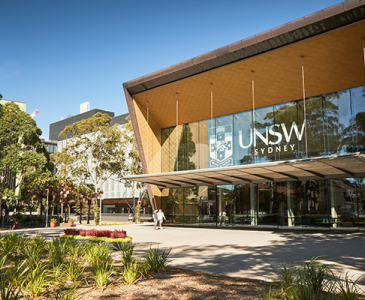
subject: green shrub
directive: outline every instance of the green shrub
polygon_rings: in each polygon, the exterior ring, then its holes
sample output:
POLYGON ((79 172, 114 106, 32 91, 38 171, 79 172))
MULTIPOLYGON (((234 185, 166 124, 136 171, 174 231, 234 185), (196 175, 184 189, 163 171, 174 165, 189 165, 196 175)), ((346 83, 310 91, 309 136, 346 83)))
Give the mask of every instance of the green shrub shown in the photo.
POLYGON ((125 265, 124 266, 122 274, 124 283, 129 285, 130 284, 134 284, 141 278, 138 278, 138 274, 139 274, 136 261, 132 262, 131 262, 125 265))
POLYGON ((75 288, 65 291, 58 290, 54 291, 53 295, 53 299, 56 300, 77 300, 81 298, 77 295, 77 292, 76 288, 75 288))
POLYGON ((121 260, 123 264, 123 265, 127 265, 133 262, 133 257, 135 244, 120 243, 119 242, 115 248, 121 252, 121 260))
POLYGON ((6 283, 6 281, 5 280, 1 280, 0 285, 0 295, 2 300, 16 300, 21 299, 21 296, 18 294, 20 293, 18 289, 17 293, 16 290, 14 287, 8 286, 7 288, 6 283))
POLYGON ((132 237, 120 238, 114 238, 114 239, 106 237, 85 236, 80 236, 68 235, 63 234, 65 235, 61 235, 60 238, 65 239, 87 240, 88 240, 96 242, 116 243, 128 243, 132 241, 132 237))
POLYGON ((111 276, 115 273, 113 265, 108 263, 109 262, 97 262, 97 263, 93 265, 94 275, 93 275, 96 285, 97 286, 101 288, 102 291, 104 288, 108 283, 111 276))
POLYGON ((344 275, 344 279, 341 278, 341 277, 337 279, 336 284, 337 290, 339 293, 339 299, 348 300, 356 300, 360 298, 360 295, 363 295, 364 293, 361 288, 357 285, 357 283, 360 278, 360 277, 355 280, 349 277, 348 272, 344 275))
POLYGON ((354 281, 346 274, 343 280, 335 276, 329 267, 323 264, 317 262, 318 257, 313 257, 309 263, 305 263, 302 267, 294 268, 290 265, 288 266, 283 263, 280 269, 278 287, 275 292, 272 289, 273 284, 265 285, 265 289, 261 290, 259 294, 262 299, 278 299, 311 300, 322 300, 333 299, 354 300, 358 299, 364 293, 357 284, 358 279, 354 281))
POLYGON ((36 297, 44 294, 47 287, 52 284, 51 280, 50 279, 50 275, 51 275, 47 265, 45 264, 39 264, 30 272, 29 273, 27 278, 23 284, 22 288, 28 295, 32 297, 36 297))
POLYGON ((109 251, 108 246, 102 243, 93 243, 89 242, 85 245, 84 252, 84 257, 86 262, 88 263, 105 262, 109 262, 111 259, 109 251))
POLYGON ((317 261, 318 257, 313 257, 309 263, 305 263, 303 267, 299 268, 297 272, 297 277, 296 281, 299 287, 299 291, 301 294, 306 293, 311 293, 316 295, 320 295, 325 290, 331 292, 333 289, 333 281, 334 277, 332 272, 327 266, 323 264, 319 264, 317 261))
POLYGON ((137 268, 138 272, 141 276, 142 278, 146 278, 148 275, 148 271, 149 273, 150 268, 147 262, 145 261, 147 260, 140 260, 138 261, 137 259, 137 268))
POLYGON ((66 242, 63 242, 58 239, 55 238, 50 242, 47 243, 48 257, 49 261, 55 266, 59 265, 59 264, 63 263, 67 254, 67 248, 68 246, 66 242))
POLYGON ((5 234, 0 237, 0 268, 4 265, 7 260, 12 260, 15 254, 22 253, 22 249, 24 244, 24 237, 15 233, 11 233, 9 234, 5 234))
POLYGON ((64 239, 65 241, 65 245, 67 245, 67 254, 69 255, 73 258, 79 258, 83 256, 84 254, 84 246, 78 243, 77 240, 73 239, 64 239))
POLYGON ((4 278, 6 282, 7 282, 9 286, 17 288, 17 287, 21 286, 22 282, 23 282, 28 271, 28 269, 26 266, 26 261, 24 260, 21 261, 17 258, 14 262, 14 266, 8 267, 5 272, 4 274, 4 278))
POLYGON ((65 273, 70 281, 77 281, 84 271, 85 268, 80 265, 77 261, 72 260, 70 263, 66 264, 65 265, 65 273))
POLYGON ((159 271, 159 269, 164 268, 172 261, 169 258, 172 249, 171 247, 167 250, 162 251, 157 248, 152 249, 151 247, 148 252, 145 256, 146 263, 148 264, 151 271, 159 271))

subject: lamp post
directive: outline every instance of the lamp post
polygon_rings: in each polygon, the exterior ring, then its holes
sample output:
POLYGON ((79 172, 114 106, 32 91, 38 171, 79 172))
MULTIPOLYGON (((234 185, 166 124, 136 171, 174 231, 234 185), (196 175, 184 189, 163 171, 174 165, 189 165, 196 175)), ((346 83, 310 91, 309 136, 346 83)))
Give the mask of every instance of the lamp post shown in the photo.
POLYGON ((45 189, 47 192, 46 209, 45 207, 46 217, 46 229, 48 226, 48 203, 49 189, 45 189))

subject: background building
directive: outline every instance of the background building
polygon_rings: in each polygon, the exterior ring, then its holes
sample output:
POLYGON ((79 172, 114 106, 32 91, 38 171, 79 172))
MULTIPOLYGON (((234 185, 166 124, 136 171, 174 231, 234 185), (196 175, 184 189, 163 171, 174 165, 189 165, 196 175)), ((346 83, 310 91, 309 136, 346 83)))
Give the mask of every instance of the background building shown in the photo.
POLYGON ((169 223, 174 225, 214 227, 227 225, 249 227, 285 228, 289 227, 322 228, 358 227, 365 223, 365 93, 364 60, 365 4, 359 0, 348 0, 328 8, 164 69, 124 83, 124 90, 145 175, 130 177, 130 180, 147 182, 151 203, 164 210, 169 223))
MULTIPOLYGON (((102 216, 102 221, 112 221, 114 222, 127 221, 130 213, 132 212, 131 207, 133 207, 133 196, 132 189, 125 187, 124 183, 112 178, 106 181, 102 186, 103 193, 101 198, 102 200, 101 208, 102 216)), ((50 124, 50 129, 49 134, 51 139, 57 142, 57 151, 60 153, 65 146, 66 148, 67 140, 59 138, 58 136, 65 127, 74 123, 91 117, 99 112, 108 114, 112 118, 111 125, 118 124, 122 125, 127 123, 127 118, 129 114, 125 114, 117 116, 114 116, 114 112, 106 111, 98 109, 88 110, 90 105, 80 104, 80 114, 74 116, 70 116, 63 120, 50 124)), ((138 201, 140 191, 138 189, 135 193, 135 201, 138 201)), ((145 211, 146 213, 150 210, 145 211)))

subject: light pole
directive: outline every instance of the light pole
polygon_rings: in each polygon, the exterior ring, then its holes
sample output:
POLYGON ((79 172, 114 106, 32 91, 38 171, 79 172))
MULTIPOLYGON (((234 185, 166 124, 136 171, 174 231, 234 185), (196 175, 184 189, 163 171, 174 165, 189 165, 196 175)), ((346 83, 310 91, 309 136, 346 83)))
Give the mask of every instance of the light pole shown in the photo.
POLYGON ((48 201, 49 189, 44 189, 47 191, 47 195, 46 208, 46 229, 48 226, 48 201))

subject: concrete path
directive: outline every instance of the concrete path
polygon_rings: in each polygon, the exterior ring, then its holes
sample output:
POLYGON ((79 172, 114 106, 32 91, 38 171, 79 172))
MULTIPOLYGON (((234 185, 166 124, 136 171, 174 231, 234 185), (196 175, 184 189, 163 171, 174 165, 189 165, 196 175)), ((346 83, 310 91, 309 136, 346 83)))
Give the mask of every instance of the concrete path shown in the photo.
MULTIPOLYGON (((318 233, 259 231, 229 230, 189 228, 179 228, 171 227, 155 231, 152 225, 126 225, 122 226, 103 226, 102 229, 126 229, 128 236, 132 236, 137 250, 148 250, 150 246, 157 246, 161 249, 172 247, 173 258, 172 266, 185 269, 265 280, 271 280, 277 277, 279 267, 281 263, 292 263, 299 266, 313 257, 321 256, 320 261, 338 268, 337 272, 344 274, 348 271, 354 276, 364 275, 359 283, 365 287, 365 233, 342 234, 318 233)), ((39 230, 24 230, 23 233, 32 235, 38 232, 48 237, 61 235, 64 228, 52 228, 39 230)), ((78 225, 77 228, 94 228, 78 225)))

